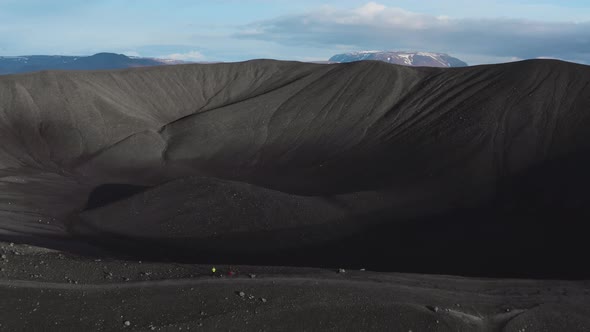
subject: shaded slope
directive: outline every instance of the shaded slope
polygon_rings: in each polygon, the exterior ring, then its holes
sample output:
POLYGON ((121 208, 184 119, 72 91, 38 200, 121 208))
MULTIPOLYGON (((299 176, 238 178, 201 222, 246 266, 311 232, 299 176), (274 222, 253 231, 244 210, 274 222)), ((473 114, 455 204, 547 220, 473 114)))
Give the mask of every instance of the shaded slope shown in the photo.
MULTIPOLYGON (((296 230, 309 225, 328 224, 347 216, 347 209, 326 199, 291 195, 242 183, 206 178, 184 178, 167 183, 115 203, 94 209, 87 210, 79 215, 80 220, 72 220, 71 226, 75 232, 93 234, 94 230, 126 236, 130 238, 136 237, 143 240, 149 239, 154 240, 169 238, 190 239, 198 246, 198 241, 219 236, 230 236, 236 233, 248 234, 252 233, 285 229, 296 230)), ((241 250, 249 250, 255 247, 273 249, 280 245, 294 247, 306 240, 302 231, 299 243, 278 238, 259 243, 253 242, 241 250)), ((218 247, 223 248, 223 242, 218 247)))
MULTIPOLYGON (((182 226, 184 238, 172 251, 208 247, 239 254, 241 241, 256 237, 269 258, 282 245, 296 250, 299 231, 310 236, 303 253, 318 252, 316 264, 370 261, 380 269, 459 271, 477 257, 483 262, 492 259, 488 271, 500 270, 502 263, 525 274, 527 270, 552 273, 577 271, 577 264, 541 263, 549 255, 580 258, 586 247, 577 236, 586 231, 587 199, 584 176, 586 150, 590 147, 590 71, 589 67, 548 60, 452 69, 411 68, 370 61, 346 64, 324 65, 263 60, 232 64, 192 65, 108 72, 42 73, 0 78, 0 137, 5 144, 0 148, 0 166, 12 176, 22 176, 24 182, 53 173, 60 180, 27 186, 26 195, 35 199, 19 201, 15 210, 3 216, 2 229, 25 236, 40 234, 27 217, 15 221, 13 214, 34 212, 52 218, 53 234, 66 236, 64 222, 69 217, 78 236, 77 217, 93 225, 82 232, 85 237, 100 239, 104 233, 147 244, 158 235, 172 243, 182 237, 152 227, 163 221, 182 226), (105 182, 150 186, 161 203, 145 205, 141 194, 80 214, 91 191, 105 182), (231 204, 221 187, 248 193, 246 211, 218 208, 231 204), (200 191, 198 202, 182 219, 173 219, 178 209, 200 191), (206 228, 197 221, 202 210, 206 220, 224 220, 228 228, 206 228), (196 175, 216 184, 207 192, 195 179, 164 182, 196 175), (307 209, 291 214, 293 202, 303 202, 307 209), (147 214, 131 215, 133 204, 139 204, 147 214), (240 239, 231 235, 231 229, 244 229, 240 239), (228 238, 204 236, 218 230, 228 238), (53 189, 53 204, 42 197, 53 189), (272 221, 259 216, 274 210, 272 221), (573 207, 560 201, 579 200, 573 207), (518 265, 528 258, 532 265, 518 265), (342 206, 332 211, 333 201, 342 206), (542 199, 532 193, 543 192, 542 199)), ((22 187, 12 182, 3 183, 5 197, 21 195, 22 187)))

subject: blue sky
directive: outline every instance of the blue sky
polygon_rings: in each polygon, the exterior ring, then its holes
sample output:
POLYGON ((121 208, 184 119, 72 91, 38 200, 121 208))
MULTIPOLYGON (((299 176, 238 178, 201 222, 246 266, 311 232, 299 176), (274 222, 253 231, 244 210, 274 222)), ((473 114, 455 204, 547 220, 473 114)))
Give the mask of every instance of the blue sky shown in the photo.
POLYGON ((62 54, 67 55, 84 55, 107 51, 139 56, 172 58, 199 61, 238 61, 256 58, 270 58, 309 61, 326 60, 333 54, 357 50, 406 50, 446 52, 472 64, 503 62, 527 58, 548 57, 590 64, 590 1, 524 0, 445 0, 316 1, 304 0, 224 0, 210 1, 188 0, 0 0, 0 55, 62 54))

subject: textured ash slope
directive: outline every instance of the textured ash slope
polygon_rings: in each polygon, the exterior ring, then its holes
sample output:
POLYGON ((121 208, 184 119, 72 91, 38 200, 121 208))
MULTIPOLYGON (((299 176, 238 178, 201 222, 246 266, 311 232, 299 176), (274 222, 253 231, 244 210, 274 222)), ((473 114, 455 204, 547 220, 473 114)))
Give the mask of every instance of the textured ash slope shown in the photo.
POLYGON ((0 161, 2 168, 1 226, 4 236, 29 241, 66 237, 136 253, 201 260, 204 256, 245 263, 312 264, 361 264, 378 269, 440 272, 574 275, 580 263, 569 263, 563 258, 581 259, 588 248, 583 238, 587 218, 587 176, 590 118, 590 67, 548 60, 453 69, 409 68, 377 62, 325 65, 260 60, 233 64, 192 65, 105 72, 48 72, 0 78, 0 161), (93 188, 110 183, 150 186, 148 191, 112 202, 106 201, 81 213, 93 188))

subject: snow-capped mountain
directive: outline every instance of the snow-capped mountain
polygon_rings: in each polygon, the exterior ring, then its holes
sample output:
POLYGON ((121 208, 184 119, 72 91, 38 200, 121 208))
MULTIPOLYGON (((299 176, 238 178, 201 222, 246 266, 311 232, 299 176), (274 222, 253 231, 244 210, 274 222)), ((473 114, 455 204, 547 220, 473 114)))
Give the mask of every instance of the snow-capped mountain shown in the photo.
POLYGON ((407 52, 385 51, 360 51, 334 55, 328 60, 331 62, 349 62, 367 60, 377 60, 395 64, 411 66, 444 67, 463 67, 467 66, 467 63, 443 53, 419 52, 407 52))
POLYGON ((149 58, 129 57, 121 54, 105 53, 99 53, 91 56, 64 56, 54 55, 50 56, 46 55, 20 56, 0 56, 0 75, 30 72, 45 70, 92 70, 115 69, 178 64, 187 62, 175 60, 149 58))

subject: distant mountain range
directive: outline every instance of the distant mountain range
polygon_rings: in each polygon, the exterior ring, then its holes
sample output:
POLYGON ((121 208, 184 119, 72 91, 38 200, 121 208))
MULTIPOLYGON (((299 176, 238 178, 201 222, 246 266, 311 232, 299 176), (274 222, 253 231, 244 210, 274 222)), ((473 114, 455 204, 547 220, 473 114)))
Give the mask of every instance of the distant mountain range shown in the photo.
POLYGON ((334 56, 329 59, 329 62, 351 62, 365 60, 377 60, 400 65, 413 66, 438 67, 466 67, 468 64, 458 59, 443 53, 417 52, 374 51, 361 51, 334 55, 334 56))
POLYGON ((53 56, 49 55, 17 56, 0 56, 0 75, 40 71, 43 70, 89 70, 120 69, 138 67, 155 66, 186 63, 188 62, 174 60, 150 58, 130 57, 122 54, 106 53, 99 53, 91 56, 61 56, 57 55, 53 56))
MULTIPOLYGON (((91 56, 34 55, 30 56, 0 56, 0 75, 23 73, 47 70, 107 70, 179 64, 190 62, 176 60, 153 58, 131 57, 122 54, 106 53, 99 53, 91 56)), ((361 51, 334 55, 327 61, 319 63, 340 63, 367 60, 377 60, 395 64, 411 66, 442 67, 464 67, 468 64, 447 54, 437 53, 414 52, 372 51, 361 51)))

